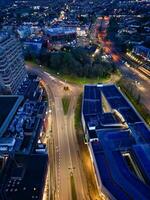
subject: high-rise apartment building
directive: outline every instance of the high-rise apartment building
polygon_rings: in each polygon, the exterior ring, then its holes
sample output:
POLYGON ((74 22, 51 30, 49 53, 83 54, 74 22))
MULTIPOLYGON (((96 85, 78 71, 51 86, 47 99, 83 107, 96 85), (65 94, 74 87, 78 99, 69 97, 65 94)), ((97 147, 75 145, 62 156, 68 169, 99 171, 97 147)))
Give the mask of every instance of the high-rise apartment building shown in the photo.
POLYGON ((11 93, 14 94, 15 94, 20 85, 21 85, 26 78, 27 77, 27 73, 25 67, 25 66, 22 49, 20 42, 14 37, 16 36, 11 35, 8 33, 4 32, 0 32, 0 85, 6 86, 11 93))

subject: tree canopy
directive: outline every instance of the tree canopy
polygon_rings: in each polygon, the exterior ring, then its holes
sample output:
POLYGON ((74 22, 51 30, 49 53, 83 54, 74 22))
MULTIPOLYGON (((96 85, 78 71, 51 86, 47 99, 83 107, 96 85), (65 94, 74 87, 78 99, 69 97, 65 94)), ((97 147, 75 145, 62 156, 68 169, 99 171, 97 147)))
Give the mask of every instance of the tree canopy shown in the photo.
POLYGON ((85 77, 89 78, 96 77, 105 77, 109 75, 113 72, 115 71, 115 67, 113 63, 112 62, 104 61, 101 58, 101 53, 93 58, 91 52, 90 52, 86 49, 82 47, 75 47, 77 48, 73 48, 59 51, 55 52, 47 52, 43 51, 39 57, 39 60, 41 64, 47 66, 48 68, 53 70, 53 71, 68 75, 73 75, 81 77, 85 77))

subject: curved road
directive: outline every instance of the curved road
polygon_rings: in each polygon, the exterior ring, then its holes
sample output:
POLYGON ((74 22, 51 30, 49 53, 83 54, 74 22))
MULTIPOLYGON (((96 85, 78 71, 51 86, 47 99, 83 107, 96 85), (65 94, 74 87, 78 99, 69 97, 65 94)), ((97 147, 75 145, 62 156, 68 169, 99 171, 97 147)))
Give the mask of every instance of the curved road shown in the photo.
POLYGON ((64 92, 64 87, 65 83, 53 77, 47 73, 38 68, 29 68, 27 69, 38 75, 44 81, 46 85, 46 89, 48 93, 49 103, 52 107, 52 132, 50 135, 48 144, 50 164, 49 174, 50 180, 49 179, 50 184, 49 191, 49 199, 62 200, 72 200, 71 185, 71 175, 73 175, 75 184, 75 188, 78 200, 89 200, 86 179, 83 169, 82 162, 80 156, 79 148, 75 131, 74 122, 74 112, 77 101, 78 96, 81 92, 81 88, 76 87, 78 86, 69 85, 69 92, 64 92), (64 114, 62 103, 62 97, 67 94, 70 98, 70 103, 67 115, 64 114))

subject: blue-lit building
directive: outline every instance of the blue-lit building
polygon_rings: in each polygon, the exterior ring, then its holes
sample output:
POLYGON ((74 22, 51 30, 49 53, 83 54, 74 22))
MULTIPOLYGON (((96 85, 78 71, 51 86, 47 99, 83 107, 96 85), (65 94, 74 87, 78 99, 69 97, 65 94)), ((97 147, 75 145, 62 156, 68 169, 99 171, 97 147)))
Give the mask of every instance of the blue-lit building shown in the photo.
POLYGON ((10 34, 10 33, 4 31, 0 31, 0 85, 5 86, 10 93, 15 95, 19 87, 23 82, 24 80, 28 78, 27 72, 25 68, 25 64, 23 56, 23 52, 22 49, 21 44, 15 36, 10 34))
POLYGON ((94 166, 99 190, 111 199, 124 200, 150 200, 150 130, 128 100, 115 85, 105 85, 99 84, 97 85, 85 85, 82 106, 82 122, 86 140, 87 141, 90 153, 94 166))
POLYGON ((17 29, 17 33, 19 34, 20 39, 24 39, 29 37, 32 33, 33 32, 31 27, 29 26, 22 26, 17 29))
POLYGON ((42 39, 37 39, 39 38, 35 39, 37 38, 27 41, 24 41, 23 44, 23 49, 25 54, 31 53, 31 55, 39 55, 42 49, 43 42, 42 39))
POLYGON ((0 109, 1 113, 0 122, 0 137, 2 136, 7 129, 17 110, 23 100, 23 96, 15 95, 0 95, 0 109))
POLYGON ((137 45, 139 46, 135 46, 133 49, 133 52, 138 55, 142 56, 144 59, 149 60, 150 60, 150 48, 145 47, 141 45, 137 45))
POLYGON ((76 33, 76 29, 72 28, 62 27, 57 27, 53 28, 46 28, 44 31, 45 33, 48 37, 50 42, 63 41, 69 41, 67 42, 71 41, 76 40, 77 35, 76 33))
POLYGON ((6 95, 0 96, 0 163, 0 200, 21 200, 33 199, 42 200, 46 177, 47 173, 48 161, 48 155, 46 145, 42 143, 42 137, 44 137, 44 124, 47 117, 47 109, 48 105, 46 100, 45 102, 45 94, 43 89, 40 85, 39 79, 35 76, 29 75, 27 80, 24 81, 22 85, 18 88, 17 95, 6 95))

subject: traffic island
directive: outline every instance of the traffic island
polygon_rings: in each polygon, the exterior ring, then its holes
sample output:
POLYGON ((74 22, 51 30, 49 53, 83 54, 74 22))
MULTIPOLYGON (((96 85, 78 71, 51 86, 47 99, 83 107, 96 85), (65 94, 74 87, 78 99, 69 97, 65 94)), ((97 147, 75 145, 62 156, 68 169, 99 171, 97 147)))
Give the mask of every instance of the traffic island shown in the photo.
POLYGON ((71 190, 71 192, 72 200, 77 200, 77 196, 76 191, 74 178, 73 174, 71 171, 70 176, 71 190))
POLYGON ((65 115, 68 113, 68 110, 70 102, 70 97, 66 96, 65 95, 62 99, 63 110, 65 115))

